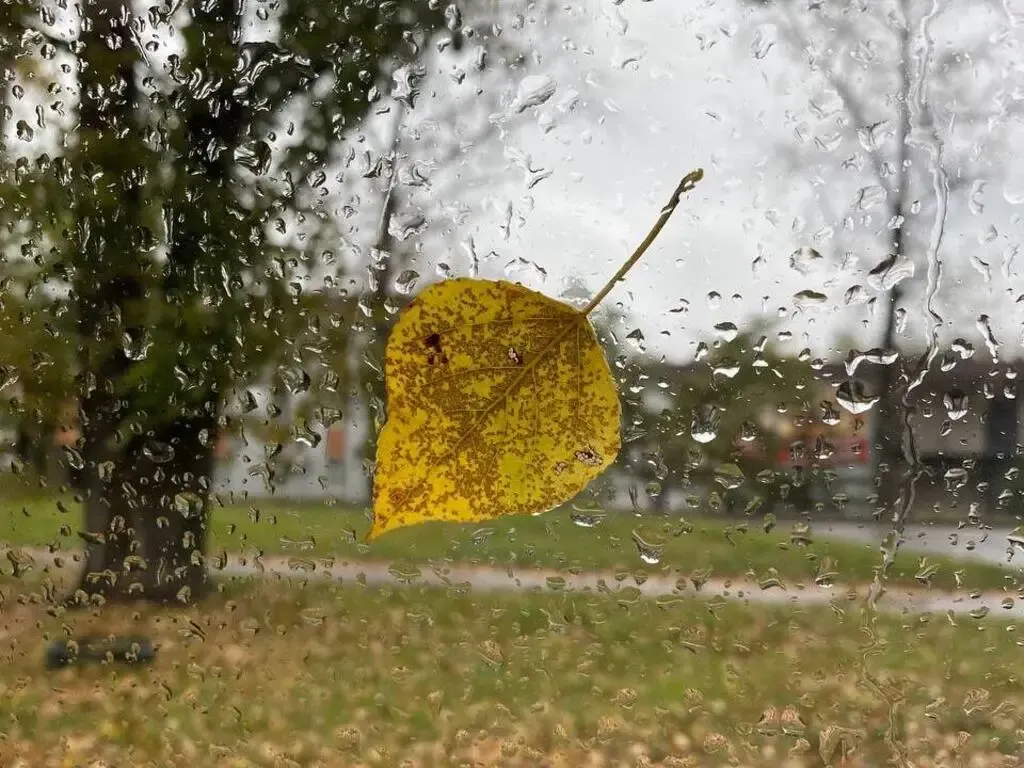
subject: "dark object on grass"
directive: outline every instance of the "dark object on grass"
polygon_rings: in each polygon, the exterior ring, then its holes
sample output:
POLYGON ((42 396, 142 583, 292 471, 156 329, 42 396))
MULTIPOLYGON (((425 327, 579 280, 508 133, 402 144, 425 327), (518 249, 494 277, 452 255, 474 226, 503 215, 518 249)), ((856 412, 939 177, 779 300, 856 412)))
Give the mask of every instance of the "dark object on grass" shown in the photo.
POLYGON ((155 647, 149 639, 136 636, 116 636, 112 638, 99 635, 89 635, 69 640, 56 641, 48 646, 46 652, 46 667, 53 669, 86 662, 115 662, 127 664, 147 664, 155 658, 155 647))

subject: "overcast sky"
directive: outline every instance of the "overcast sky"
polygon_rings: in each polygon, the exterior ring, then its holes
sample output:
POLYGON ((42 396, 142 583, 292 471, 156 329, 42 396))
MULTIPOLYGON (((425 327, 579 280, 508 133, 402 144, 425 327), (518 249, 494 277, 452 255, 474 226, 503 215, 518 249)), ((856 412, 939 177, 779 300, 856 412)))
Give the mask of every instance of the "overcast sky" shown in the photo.
MULTIPOLYGON (((881 295, 867 282, 867 272, 887 254, 877 238, 814 239, 826 225, 837 227, 871 177, 839 170, 847 151, 817 154, 818 169, 802 168, 779 151, 793 143, 802 121, 812 120, 810 100, 820 94, 820 80, 791 54, 774 27, 729 0, 700 3, 605 1, 571 12, 571 21, 530 31, 538 56, 527 72, 504 78, 505 99, 542 99, 531 86, 550 78, 554 93, 510 122, 516 129, 494 148, 503 155, 497 169, 462 196, 475 213, 459 234, 472 236, 481 260, 480 276, 500 277, 511 260, 523 258, 541 269, 525 265, 507 274, 529 286, 558 295, 574 275, 596 290, 644 235, 682 174, 703 166, 706 178, 684 203, 642 264, 609 299, 622 302, 652 350, 683 360, 691 355, 696 339, 709 337, 714 325, 784 308, 782 328, 793 332, 795 347, 811 346, 819 355, 834 349, 837 333, 859 334, 861 349, 878 345, 882 318, 873 318, 865 302, 848 306, 843 298, 850 286, 863 285, 865 298, 881 295), (826 258, 822 267, 805 274, 789 266, 792 250, 814 244, 826 258), (827 301, 798 308, 793 295, 806 289, 826 294, 827 301), (505 209, 509 202, 521 220, 504 240, 505 209), (806 221, 802 231, 792 231, 795 218, 806 221), (671 313, 686 301, 689 312, 671 313), (842 258, 853 242, 853 258, 842 258), (822 173, 822 158, 833 170, 822 173)), ((1004 148, 977 185, 955 190, 949 200, 941 257, 945 267, 932 304, 943 319, 942 338, 967 337, 982 353, 986 346, 975 321, 987 313, 1004 357, 1020 349, 1024 302, 1024 254, 1010 258, 1024 231, 1024 166, 1004 148)), ((987 44, 1019 62, 1022 12, 1007 3, 991 10, 1001 36, 987 44)), ((470 271, 463 249, 426 249, 416 268, 428 275, 443 260, 458 275, 470 271)), ((909 309, 906 339, 924 343, 924 303, 917 299, 909 309)), ((928 237, 936 209, 930 190, 924 190, 920 229, 928 237)), ((1024 76, 1019 68, 998 71, 1005 89, 1021 92, 1024 76)), ((963 20, 952 11, 936 22, 939 30, 955 29, 963 20)), ((1024 124, 1016 122, 1017 146, 1024 146, 1024 124)), ((923 288, 927 271, 922 261, 916 273, 923 288)))
MULTIPOLYGON (((685 360, 718 323, 774 314, 793 336, 793 347, 846 356, 837 334, 853 335, 862 350, 878 345, 883 321, 864 300, 881 296, 866 275, 887 253, 878 231, 884 206, 856 208, 874 182, 869 171, 842 167, 859 145, 849 132, 834 143, 827 117, 834 96, 768 17, 741 0, 682 3, 671 0, 595 0, 589 4, 539 5, 518 33, 506 33, 529 52, 527 67, 511 72, 494 62, 481 76, 452 79, 457 66, 471 70, 472 46, 460 57, 448 50, 433 57, 414 109, 404 117, 406 144, 417 121, 449 122, 452 103, 469 123, 500 123, 500 136, 467 151, 433 180, 459 178, 461 183, 422 190, 433 198, 415 267, 428 280, 445 263, 447 275, 472 273, 466 243, 471 237, 482 277, 506 276, 557 297, 574 278, 596 291, 643 237, 682 175, 703 166, 706 178, 682 205, 644 260, 607 301, 620 302, 652 351, 685 360), (825 256, 820 266, 801 272, 790 265, 791 252, 812 245, 825 256), (466 211, 455 226, 444 223, 437 210, 456 203, 466 211), (793 297, 804 290, 824 294, 826 301, 800 303, 793 297), (854 235, 840 237, 844 215, 858 216, 854 235), (845 300, 850 288, 863 286, 860 303, 845 300)), ((951 41, 978 47, 963 94, 1012 94, 1019 109, 1016 117, 996 117, 973 132, 960 129, 948 155, 969 155, 973 140, 981 147, 976 182, 954 190, 948 201, 942 245, 942 278, 934 288, 932 306, 942 319, 942 339, 962 336, 984 350, 978 317, 986 314, 1004 357, 1019 353, 1024 335, 1024 254, 1013 256, 1024 236, 1024 159, 1008 145, 1024 146, 1024 0, 948 0, 940 5, 915 1, 912 6, 938 9, 928 31, 935 40, 932 67, 951 41)), ((919 257, 914 282, 919 295, 908 309, 905 343, 923 344, 928 329, 924 304, 928 269, 919 257)), ((934 193, 921 189, 917 254, 923 254, 938 210, 934 193)), ((377 207, 372 193, 358 201, 362 245, 372 240, 377 207)), ((885 30, 853 53, 885 60, 885 30)), ((923 100, 955 102, 951 94, 926 88, 923 100)), ((447 137, 472 143, 474 132, 447 137)), ((879 108, 884 110, 885 88, 878 88, 879 108)), ((930 104, 942 116, 950 104, 930 104)), ((365 251, 352 256, 365 264, 365 251)))

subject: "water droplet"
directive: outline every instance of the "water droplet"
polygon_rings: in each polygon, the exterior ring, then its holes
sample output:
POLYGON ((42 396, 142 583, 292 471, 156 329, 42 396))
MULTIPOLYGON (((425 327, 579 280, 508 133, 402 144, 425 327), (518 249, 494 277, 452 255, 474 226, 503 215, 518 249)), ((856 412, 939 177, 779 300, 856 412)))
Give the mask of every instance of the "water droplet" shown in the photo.
POLYGON ((62 448, 68 464, 72 469, 79 470, 84 469, 85 465, 84 457, 82 455, 77 449, 67 445, 62 448))
POLYGON ((16 134, 18 139, 27 142, 31 142, 34 137, 34 131, 27 121, 23 120, 18 120, 16 124, 16 134))
POLYGON ((894 255, 886 258, 869 271, 868 282, 870 286, 879 291, 889 291, 904 280, 913 276, 915 272, 915 266, 913 261, 907 257, 894 255))
POLYGON ((269 171, 273 154, 270 145, 262 140, 256 140, 240 147, 235 151, 234 156, 236 161, 255 175, 260 176, 265 175, 269 171))
POLYGON ((825 557, 819 563, 814 580, 816 585, 827 588, 833 585, 839 575, 831 558, 825 557))
POLYGON ((819 307, 827 303, 828 299, 827 294, 812 290, 803 290, 793 295, 793 301, 796 307, 801 310, 807 310, 819 307))
POLYGON ((140 361, 146 358, 153 342, 147 336, 144 332, 138 331, 127 331, 123 334, 122 341, 122 348, 126 358, 133 361, 140 361))
POLYGON ((640 43, 631 43, 620 44, 613 53, 611 61, 612 66, 617 69, 624 69, 629 65, 641 61, 647 54, 647 47, 640 43))
POLYGON ((602 524, 606 518, 606 514, 602 511, 596 510, 590 510, 574 509, 570 516, 571 519, 577 526, 585 528, 593 528, 602 524))
POLYGON ((716 334, 727 342, 730 342, 737 338, 739 331, 737 325, 734 323, 726 321, 716 324, 714 327, 716 334))
POLYGON ((808 523, 795 523, 790 533, 790 542, 794 545, 804 547, 809 546, 813 540, 811 532, 811 528, 809 524, 808 523))
POLYGON ((836 448, 822 436, 817 436, 812 452, 813 457, 820 461, 826 461, 834 455, 836 448))
POLYGON ((1012 205, 1020 205, 1024 204, 1024 181, 1018 178, 1005 182, 1003 188, 1003 196, 1006 201, 1012 205))
POLYGON ((20 377, 18 370, 12 366, 8 366, 0 365, 0 391, 1 391, 17 382, 20 377))
POLYGON ((294 395, 300 395, 309 391, 312 385, 312 380, 306 369, 295 366, 287 366, 279 369, 278 374, 281 380, 288 392, 294 395))
POLYGON ((846 410, 855 416, 870 410, 881 398, 868 392, 864 383, 856 379, 848 379, 839 385, 836 394, 836 401, 846 410))
POLYGON ((704 406, 694 410, 693 417, 691 423, 691 436, 697 443, 706 444, 712 442, 717 436, 717 428, 718 416, 717 409, 713 406, 704 406))
POLYGON ((870 297, 866 290, 860 284, 849 287, 844 296, 844 303, 848 306, 853 306, 863 304, 869 301, 870 297))
POLYGON ((388 567, 388 572, 397 582, 410 584, 422 578, 422 571, 418 566, 411 564, 405 564, 393 563, 388 567))
POLYGON ((802 274, 806 275, 823 266, 825 261, 822 255, 814 248, 806 246, 797 249, 790 254, 789 261, 791 268, 802 274))
POLYGON ((820 405, 821 414, 820 419, 823 424, 830 426, 835 426, 839 424, 841 419, 839 411, 828 401, 823 401, 820 405))
POLYGON ((714 473, 714 478, 716 482, 727 490, 733 490, 739 487, 744 483, 745 479, 744 473, 739 466, 733 463, 727 463, 716 466, 714 473))
POLYGON ((977 327, 981 333, 987 348, 994 362, 999 362, 999 345, 995 338, 991 328, 990 319, 987 314, 981 314, 977 321, 977 327))
POLYGON ((317 448, 322 440, 321 436, 313 430, 308 421, 303 420, 293 428, 293 436, 296 442, 309 448, 317 448))
POLYGON ((956 338, 951 344, 952 351, 958 355, 961 360, 966 360, 972 358, 975 352, 973 345, 962 338, 956 338))
POLYGON ((860 210, 868 210, 884 203, 887 195, 885 189, 879 185, 868 185, 858 191, 857 208, 860 210))
POLYGON ((391 96, 412 110, 420 93, 418 86, 425 74, 425 68, 421 65, 406 65, 396 68, 392 76, 394 85, 391 92, 391 96))
MULTIPOLYGON (((504 269, 505 273, 510 277, 515 277, 521 275, 535 277, 542 281, 546 281, 548 275, 547 270, 538 264, 525 258, 517 257, 505 264, 504 269)), ((445 275, 447 277, 453 276, 449 268, 445 275)))
POLYGON ((720 306, 722 297, 720 293, 716 291, 712 291, 707 294, 707 304, 710 309, 716 309, 720 306))
POLYGON ((567 585, 567 582, 565 578, 561 576, 550 576, 546 578, 546 586, 550 589, 556 591, 564 590, 567 585))
POLYGON ((954 388, 944 395, 943 401, 949 417, 952 421, 957 421, 963 418, 968 412, 968 395, 958 388, 954 388))
POLYGON ((947 490, 954 491, 962 487, 967 483, 968 477, 968 473, 966 469, 962 467, 950 467, 943 476, 946 483, 947 490))
POLYGON ((174 448, 167 443, 152 440, 143 445, 142 454, 155 463, 160 464, 164 464, 169 462, 174 458, 175 454, 174 448))
POLYGON ((414 270, 408 269, 401 272, 395 281, 395 288, 400 294, 407 295, 411 294, 415 288, 420 277, 420 274, 414 270))
POLYGON ((739 372, 741 368, 737 361, 727 359, 720 362, 712 367, 712 371, 715 376, 722 376, 729 379, 734 378, 739 372))
POLYGON ((1024 526, 1017 526, 1007 537, 1008 544, 1007 557, 1008 561, 1012 559, 1016 553, 1024 553, 1024 526))
POLYGON ((388 224, 388 233, 398 241, 403 242, 422 231, 427 225, 427 218, 422 211, 416 210, 414 211, 404 211, 391 217, 388 224))
POLYGON ((751 44, 751 53, 754 59, 759 60, 763 60, 774 46, 775 42, 772 33, 763 28, 757 30, 751 44))
POLYGON ((198 518, 202 514, 203 508, 203 500, 198 494, 191 492, 178 492, 173 499, 173 505, 176 512, 184 519, 198 518))
POLYGON ((626 337, 630 341, 632 346, 639 352, 644 352, 646 349, 644 333, 638 328, 629 332, 626 337))
POLYGON ((663 545, 659 545, 645 540, 637 530, 632 531, 632 537, 637 548, 640 559, 646 564, 651 565, 658 565, 661 560, 663 552, 663 545))
POLYGON ((530 75, 522 79, 518 85, 517 91, 511 106, 512 112, 518 114, 528 109, 542 105, 552 97, 557 89, 557 82, 547 75, 530 75))
POLYGON ((866 362, 878 365, 890 365, 896 362, 899 358, 899 353, 894 350, 889 350, 878 348, 874 348, 865 352, 852 349, 845 364, 847 375, 853 375, 862 362, 866 362))

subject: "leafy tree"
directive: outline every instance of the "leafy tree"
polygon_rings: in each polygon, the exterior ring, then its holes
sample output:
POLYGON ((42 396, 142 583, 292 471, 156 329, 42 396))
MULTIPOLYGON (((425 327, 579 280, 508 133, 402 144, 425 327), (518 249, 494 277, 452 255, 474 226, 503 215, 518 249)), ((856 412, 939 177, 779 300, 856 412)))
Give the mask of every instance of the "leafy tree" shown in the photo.
POLYGON ((209 588, 203 557, 215 439, 235 427, 229 402, 247 402, 246 386, 271 379, 294 394, 338 389, 338 374, 322 363, 326 352, 343 353, 346 326, 333 290, 346 270, 338 256, 331 197, 358 173, 344 143, 392 89, 409 88, 408 70, 432 47, 490 43, 490 26, 468 22, 456 5, 408 0, 297 0, 253 8, 239 0, 210 0, 152 5, 143 14, 125 0, 86 0, 68 11, 63 3, 24 0, 4 5, 5 124, 2 169, 4 327, 17 327, 15 350, 3 361, 4 371, 17 371, 25 386, 8 413, 55 412, 53 404, 68 395, 77 403, 81 438, 69 453, 84 511, 87 559, 77 596, 190 601, 209 588))

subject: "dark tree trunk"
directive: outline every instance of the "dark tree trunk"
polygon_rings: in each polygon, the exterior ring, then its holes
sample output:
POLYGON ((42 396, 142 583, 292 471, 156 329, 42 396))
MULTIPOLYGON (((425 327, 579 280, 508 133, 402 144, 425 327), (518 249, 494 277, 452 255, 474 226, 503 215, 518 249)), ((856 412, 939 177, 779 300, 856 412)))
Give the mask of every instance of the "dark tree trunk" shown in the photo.
MULTIPOLYGON (((902 474, 905 468, 902 451, 903 431, 902 381, 905 364, 901 357, 891 365, 881 366, 877 382, 879 398, 876 408, 873 442, 875 475, 878 492, 878 509, 893 514, 900 500, 902 474)), ((898 348, 896 337, 896 318, 902 291, 896 286, 886 296, 886 324, 883 337, 883 348, 894 350, 898 348)), ((896 239, 898 248, 902 251, 903 239, 901 233, 896 239)))
MULTIPOLYGON (((902 482, 905 472, 909 470, 903 455, 903 401, 906 364, 901 355, 893 364, 881 367, 877 383, 879 400, 877 404, 873 439, 875 478, 878 489, 878 506, 880 514, 888 514, 900 527, 903 521, 898 518, 901 507, 902 482)), ((906 203, 911 199, 912 191, 909 187, 909 143, 911 132, 911 115, 909 105, 911 87, 910 68, 913 55, 907 19, 907 5, 903 2, 904 23, 899 32, 900 81, 894 163, 896 176, 894 184, 888 191, 891 196, 889 222, 895 222, 890 238, 891 255, 900 260, 906 256, 908 248, 908 232, 906 218, 911 208, 906 203)), ((894 286, 887 292, 884 310, 886 314, 882 345, 884 349, 898 351, 897 328, 897 315, 904 291, 898 286, 894 286)))
POLYGON ((81 170, 84 175, 103 169, 102 186, 75 201, 80 238, 74 287, 78 314, 81 376, 80 411, 82 466, 76 483, 85 508, 86 563, 72 604, 97 595, 109 600, 188 602, 200 599, 210 588, 204 561, 209 493, 219 419, 220 394, 228 373, 227 341, 232 335, 230 326, 219 327, 215 316, 204 333, 181 329, 178 366, 195 374, 193 382, 177 387, 170 369, 159 373, 169 398, 164 413, 144 413, 135 403, 147 383, 127 379, 136 363, 122 348, 122 338, 141 336, 151 319, 149 291, 161 290, 165 313, 193 311, 197 276, 217 275, 239 233, 213 232, 202 205, 226 205, 233 149, 243 129, 242 100, 234 98, 232 76, 240 19, 237 0, 211 1, 191 8, 194 21, 208 34, 205 47, 189 51, 195 65, 223 83, 216 93, 196 98, 183 84, 177 109, 184 118, 188 155, 179 170, 188 190, 167 204, 174 223, 162 284, 155 282, 143 248, 145 221, 154 214, 139 185, 146 177, 147 149, 142 142, 143 99, 136 84, 137 51, 131 30, 132 16, 127 0, 100 0, 88 5, 83 35, 85 66, 80 77, 81 170))
POLYGON ((214 462, 215 404, 211 403, 211 413, 202 413, 173 422, 149 437, 138 437, 100 464, 100 471, 90 473, 84 496, 86 527, 86 560, 77 597, 100 595, 109 600, 144 599, 148 601, 188 603, 203 598, 210 586, 204 558, 208 520, 208 495, 214 462))

